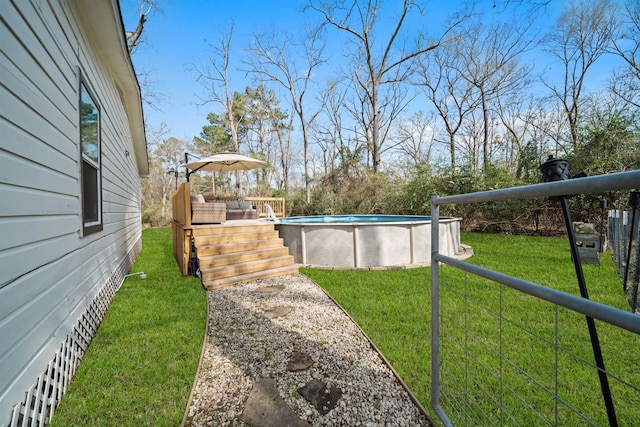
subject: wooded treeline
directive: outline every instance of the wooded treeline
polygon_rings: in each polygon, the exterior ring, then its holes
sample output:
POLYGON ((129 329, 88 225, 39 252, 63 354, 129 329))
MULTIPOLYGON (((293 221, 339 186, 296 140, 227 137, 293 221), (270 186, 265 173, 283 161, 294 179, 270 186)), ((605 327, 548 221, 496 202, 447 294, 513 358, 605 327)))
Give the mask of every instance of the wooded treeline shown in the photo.
MULTIPOLYGON (((234 26, 220 32, 219 42, 210 45, 207 62, 193 68, 203 86, 202 100, 212 107, 201 132, 190 141, 177 140, 161 129, 149 135, 152 174, 144 183, 144 218, 151 223, 166 222, 170 213, 168 199, 176 184, 184 179, 184 150, 202 157, 218 152, 234 151, 266 160, 270 167, 242 174, 216 173, 216 193, 286 197, 289 215, 358 213, 429 214, 429 197, 524 185, 541 181, 538 167, 551 155, 569 160, 572 171, 594 175, 640 168, 640 135, 638 111, 640 100, 640 1, 591 0, 562 2, 563 10, 548 26, 550 1, 496 0, 491 9, 468 6, 450 17, 439 34, 412 33, 417 18, 429 21, 429 9, 420 1, 407 0, 391 6, 379 1, 308 1, 303 16, 316 19, 320 24, 291 32, 279 31, 256 35, 250 46, 234 47, 234 26), (252 77, 244 92, 232 90, 245 75, 252 77), (331 57, 326 43, 345 42, 331 57), (382 27, 390 18, 395 25, 382 27)), ((561 223, 556 206, 543 199, 450 209, 444 213, 464 217, 463 227, 501 232, 553 232, 561 223)), ((607 198, 609 208, 624 208, 629 194, 596 194, 573 199, 574 220, 599 222, 600 199, 607 198)), ((191 176, 197 191, 211 192, 211 173, 191 176)))

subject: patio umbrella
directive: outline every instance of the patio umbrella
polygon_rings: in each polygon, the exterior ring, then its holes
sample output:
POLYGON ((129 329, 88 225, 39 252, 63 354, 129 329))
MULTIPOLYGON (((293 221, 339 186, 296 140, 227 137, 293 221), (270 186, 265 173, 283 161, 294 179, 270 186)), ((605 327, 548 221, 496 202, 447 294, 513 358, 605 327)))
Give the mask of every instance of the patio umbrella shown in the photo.
POLYGON ((186 174, 187 181, 189 181, 189 177, 192 173, 200 170, 209 171, 223 171, 246 170, 254 169, 267 166, 267 162, 252 158, 236 153, 219 153, 184 165, 188 170, 186 174))
MULTIPOLYGON (((264 161, 245 156, 238 153, 219 153, 184 165, 187 169, 185 176, 188 183, 189 181, 189 176, 194 172, 201 170, 216 172, 214 171, 237 171, 254 169, 267 166, 267 163, 264 161)), ((215 195, 215 180, 213 180, 213 192, 215 195)), ((239 194, 239 186, 237 190, 239 194)))

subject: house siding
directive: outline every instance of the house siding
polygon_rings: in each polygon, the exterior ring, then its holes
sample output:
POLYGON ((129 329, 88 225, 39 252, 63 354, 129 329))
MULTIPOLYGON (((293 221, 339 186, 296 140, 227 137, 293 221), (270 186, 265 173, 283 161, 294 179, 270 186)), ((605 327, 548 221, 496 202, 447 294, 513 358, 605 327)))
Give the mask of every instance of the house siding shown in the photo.
MULTIPOLYGON (((24 411, 28 390, 38 389, 38 385, 56 355, 69 346, 76 347, 76 359, 81 357, 103 314, 103 300, 109 301, 123 280, 140 248, 141 229, 140 160, 136 158, 130 123, 117 79, 113 77, 113 65, 96 46, 98 34, 83 24, 82 3, 62 0, 13 2, 0 0, 0 190, 0 425, 15 424, 19 418, 25 418, 24 411), (81 196, 78 98, 80 71, 100 104, 102 153, 102 231, 83 237, 81 196)), ((55 407, 61 395, 57 394, 43 406, 55 407)))

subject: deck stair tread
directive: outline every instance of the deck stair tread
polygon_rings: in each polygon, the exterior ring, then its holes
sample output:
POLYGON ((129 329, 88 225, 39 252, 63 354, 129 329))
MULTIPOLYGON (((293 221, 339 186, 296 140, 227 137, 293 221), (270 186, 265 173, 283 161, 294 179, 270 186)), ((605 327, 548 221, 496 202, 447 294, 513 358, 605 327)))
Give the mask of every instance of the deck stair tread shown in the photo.
POLYGON ((202 279, 205 283, 210 280, 235 276, 281 267, 288 266, 295 264, 293 256, 289 255, 274 257, 270 258, 213 267, 201 268, 202 279))
POLYGON ((194 242, 197 252, 203 285, 207 290, 216 289, 237 283, 281 275, 297 273, 299 267, 283 242, 273 224, 239 223, 232 224, 223 224, 198 227, 193 229, 194 242))
POLYGON ((205 257, 214 255, 218 255, 241 252, 278 247, 284 247, 283 241, 280 237, 276 239, 260 240, 254 240, 242 242, 231 242, 226 244, 200 245, 196 244, 199 257, 205 257))
POLYGON ((270 247, 238 252, 222 253, 224 254, 205 256, 199 256, 200 266, 201 270, 205 268, 236 264, 264 259, 289 255, 288 247, 280 246, 276 246, 274 247, 270 247))
POLYGON ((194 227, 193 232, 194 237, 215 235, 232 233, 236 234, 241 233, 254 233, 267 230, 276 230, 272 223, 245 225, 230 225, 228 223, 205 226, 194 227))
POLYGON ((203 246, 219 244, 224 244, 236 242, 243 242, 255 240, 266 240, 275 238, 279 238, 279 233, 275 229, 270 231, 263 231, 255 233, 241 233, 219 234, 195 237, 196 246, 203 246))

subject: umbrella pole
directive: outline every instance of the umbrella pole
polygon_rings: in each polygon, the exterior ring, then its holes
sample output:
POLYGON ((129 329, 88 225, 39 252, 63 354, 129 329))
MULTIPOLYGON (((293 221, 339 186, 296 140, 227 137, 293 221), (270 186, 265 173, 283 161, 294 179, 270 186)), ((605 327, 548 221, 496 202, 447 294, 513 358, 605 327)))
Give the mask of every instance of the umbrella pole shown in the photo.
MULTIPOLYGON (((185 175, 186 181, 189 182, 190 173, 188 169, 187 168, 185 175)), ((188 153, 185 152, 185 164, 189 163, 188 162, 188 153)))

